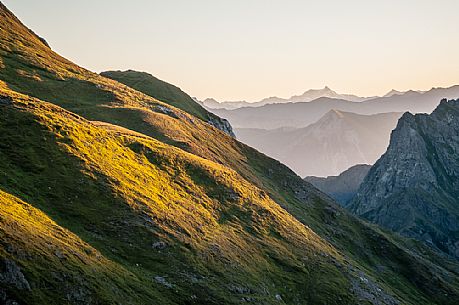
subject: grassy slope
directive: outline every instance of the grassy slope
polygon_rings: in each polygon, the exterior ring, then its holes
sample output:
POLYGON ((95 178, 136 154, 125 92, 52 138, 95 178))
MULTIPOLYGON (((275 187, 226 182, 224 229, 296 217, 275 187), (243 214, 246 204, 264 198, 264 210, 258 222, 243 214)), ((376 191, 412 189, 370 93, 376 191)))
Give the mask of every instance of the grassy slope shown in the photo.
MULTIPOLYGON (((89 244, 87 252, 104 254, 99 263, 133 274, 131 278, 124 279, 122 275, 112 274, 103 286, 98 284, 106 275, 83 272, 87 285, 75 282, 75 286, 61 291, 40 290, 41 285, 55 287, 60 284, 52 277, 49 283, 32 275, 43 269, 42 256, 32 254, 40 249, 53 258, 46 264, 65 278, 70 266, 61 263, 56 252, 73 253, 81 249, 73 241, 76 237, 70 233, 61 235, 61 240, 52 239, 39 243, 34 227, 43 220, 34 214, 44 214, 28 206, 35 213, 24 216, 20 222, 27 227, 19 236, 38 249, 30 249, 16 240, 2 239, 4 244, 24 252, 23 266, 26 277, 34 283, 33 296, 57 304, 69 294, 82 290, 85 299, 103 299, 114 288, 118 297, 130 296, 132 291, 117 288, 116 283, 122 280, 142 293, 151 288, 150 293, 145 293, 145 302, 152 303, 155 290, 161 290, 161 284, 153 282, 156 275, 163 277, 175 288, 163 288, 159 295, 178 302, 235 303, 245 295, 268 304, 276 302, 275 295, 280 294, 288 302, 336 303, 338 297, 345 303, 353 304, 354 300, 349 291, 348 273, 339 270, 335 265, 344 264, 343 259, 332 247, 286 212, 260 190, 249 183, 234 171, 146 137, 133 136, 105 130, 54 106, 9 92, 0 92, 15 97, 14 105, 1 107, 1 171, 2 203, 17 210, 21 203, 11 197, 20 198, 49 215, 59 224, 79 234, 89 244), (157 248, 152 246, 160 240, 168 245, 157 248), (313 290, 318 283, 322 288, 321 292, 313 290), (54 294, 60 295, 55 301, 50 300, 54 294), (323 276, 331 276, 333 280, 325 281, 323 276), (21 130, 11 126, 28 126, 21 130), (66 243, 66 248, 59 247, 59 243, 66 243)), ((1 230, 4 235, 14 234, 7 218, 1 230)), ((47 220, 45 224, 38 224, 47 230, 64 230, 47 220)), ((81 267, 76 263, 75 270, 91 264, 82 261, 81 267)), ((14 288, 11 295, 22 298, 14 288)), ((11 217, 19 216, 13 211, 11 217)), ((131 302, 143 303, 135 299, 131 302)))
POLYGON ((1 286, 7 286, 2 290, 7 296, 1 301, 8 301, 19 300, 26 304, 54 304, 77 303, 84 301, 102 304, 115 304, 121 299, 130 304, 134 303, 139 304, 146 300, 156 300, 164 304, 171 304, 168 300, 160 295, 157 287, 144 285, 140 278, 120 265, 108 259, 98 251, 74 234, 59 226, 44 213, 14 196, 0 190, 0 205, 2 212, 0 219, 0 230, 4 247, 0 247, 1 264, 15 261, 26 282, 13 278, 11 282, 4 281, 1 286))
POLYGON ((164 102, 181 109, 207 122, 210 116, 216 116, 209 112, 196 102, 187 94, 177 87, 161 80, 147 73, 129 70, 127 71, 108 71, 100 73, 103 76, 115 80, 130 87, 146 94, 156 99, 164 102))
MULTIPOLYGON (((92 161, 100 150, 81 153, 83 149, 65 152, 76 156, 79 165, 95 163, 94 167, 81 169, 76 164, 56 166, 52 163, 41 165, 47 171, 27 181, 28 174, 36 163, 23 160, 44 160, 52 153, 42 149, 43 142, 36 142, 37 137, 18 134, 12 152, 4 157, 6 161, 18 160, 9 177, 16 177, 15 184, 9 180, 0 184, 2 188, 41 209, 62 225, 68 228, 106 254, 112 253, 108 245, 113 242, 117 260, 130 258, 128 264, 135 264, 133 258, 148 266, 140 269, 151 279, 152 269, 186 265, 198 274, 212 272, 212 280, 202 286, 205 290, 188 287, 189 279, 180 281, 183 295, 173 296, 178 300, 185 300, 185 292, 201 291, 200 298, 210 298, 212 302, 234 302, 241 297, 221 289, 233 281, 248 285, 257 293, 265 289, 255 283, 265 278, 282 286, 281 295, 295 295, 302 300, 331 303, 339 301, 338 295, 347 300, 351 300, 348 278, 342 276, 333 262, 323 259, 312 269, 317 275, 298 269, 297 261, 304 254, 295 252, 296 243, 292 241, 304 228, 275 204, 272 199, 321 236, 318 243, 324 245, 324 239, 332 243, 331 252, 339 251, 338 257, 345 256, 349 263, 367 273, 386 290, 411 303, 446 302, 443 298, 446 291, 453 303, 457 295, 457 277, 445 270, 457 268, 446 260, 441 268, 429 261, 437 256, 425 249, 408 251, 403 243, 364 225, 343 211, 281 164, 257 152, 188 114, 123 85, 78 67, 52 52, 6 11, 2 9, 0 55, 4 68, 0 70, 0 79, 5 81, 9 88, 53 102, 92 120, 106 121, 157 138, 147 145, 138 141, 122 143, 123 156, 103 155, 92 161), (258 230, 240 230, 262 214, 258 209, 252 208, 242 213, 239 205, 227 205, 226 197, 235 199, 233 190, 220 186, 218 177, 200 169, 196 171, 191 160, 198 163, 200 168, 205 164, 220 165, 226 172, 230 168, 226 184, 242 184, 259 194, 260 206, 273 205, 283 221, 276 219, 272 224, 273 230, 284 232, 274 234, 274 242, 269 234, 258 240, 258 230), (173 219, 165 218, 164 213, 155 208, 150 216, 160 224, 165 224, 157 238, 185 244, 171 254, 177 264, 165 263, 163 255, 152 256, 150 239, 147 250, 137 249, 149 231, 138 223, 145 223, 145 219, 132 212, 139 211, 139 206, 166 205, 176 199, 183 203, 192 203, 187 209, 202 211, 191 218, 176 204, 169 208, 175 213, 173 219), (209 226, 217 236, 213 237, 224 245, 224 249, 234 247, 235 255, 222 260, 228 263, 242 258, 253 257, 244 265, 247 271, 222 269, 223 262, 208 265, 203 258, 215 256, 214 252, 227 253, 218 249, 223 246, 189 246, 201 240, 193 232, 199 232, 200 219, 214 223, 216 218, 204 218, 215 209, 226 211, 217 218, 221 222, 237 219, 237 230, 233 228, 220 239, 219 230, 209 226), (134 165, 122 163, 131 152, 152 166, 158 159, 164 168, 160 172, 141 166, 133 177, 126 171, 134 165), (180 193, 183 197, 163 197, 163 188, 182 176, 180 193), (174 174, 153 187, 145 187, 144 182, 158 179, 149 172, 156 173, 170 172, 174 174), (113 193, 119 206, 130 207, 126 215, 113 215, 113 193), (63 182, 81 176, 81 172, 87 173, 81 177, 84 186, 88 183, 89 189, 73 189, 74 180, 63 182), (84 198, 77 206, 67 205, 56 208, 60 202, 73 197, 84 198), (42 177, 53 181, 58 188, 46 191, 49 186, 36 184, 42 177), (252 248, 254 238, 260 245, 259 254, 245 253, 252 248), (237 247, 230 242, 236 237, 243 240, 242 244, 248 247, 237 247), (262 258, 263 251, 274 252, 266 264, 262 258), (212 254, 202 256, 196 249, 209 248, 212 254), (151 163, 146 156, 150 150, 154 150, 155 161, 151 163), (205 198, 205 208, 200 208, 197 198, 205 198), (188 243, 181 240, 176 234, 188 236, 188 243), (175 158, 175 153, 185 156, 180 163, 175 158), (158 109, 157 105, 171 109, 166 113, 158 109), (28 143, 36 145, 36 150, 26 149, 28 143), (125 223, 132 224, 132 230, 124 230, 125 223), (138 234, 119 237, 120 232, 138 234), (105 239, 99 240, 100 231, 104 232, 105 239), (131 250, 129 240, 136 240, 131 250), (70 173, 65 171, 69 168, 78 169, 70 173), (86 202, 92 202, 98 206, 88 206, 86 202), (282 258, 291 258, 292 262, 285 262, 282 258), (297 296, 301 292, 309 295, 297 296)), ((73 138, 80 138, 83 126, 91 126, 99 139, 108 135, 92 124, 77 127, 73 138)), ((112 151, 111 142, 102 141, 101 152, 112 151)), ((59 159, 68 163, 68 156, 58 150, 59 159)), ((170 270, 169 274, 176 281, 179 273, 170 270)), ((70 122, 64 121, 59 128, 65 128, 70 122)), ((17 131, 6 125, 5 132, 17 131)), ((252 202, 252 197, 244 195, 245 201, 252 202)), ((306 249, 322 256, 308 245, 306 249)), ((63 145, 54 144, 53 152, 63 145)), ((45 122, 41 126, 53 125, 45 122)), ((270 291, 271 302, 274 291, 270 291)), ((121 139, 130 138, 124 134, 121 139)))

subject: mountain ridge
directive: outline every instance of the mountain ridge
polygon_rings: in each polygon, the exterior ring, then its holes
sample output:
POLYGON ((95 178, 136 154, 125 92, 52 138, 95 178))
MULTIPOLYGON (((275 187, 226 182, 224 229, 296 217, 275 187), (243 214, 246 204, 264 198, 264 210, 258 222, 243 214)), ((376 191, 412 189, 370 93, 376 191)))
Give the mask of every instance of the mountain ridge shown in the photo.
POLYGON ((271 104, 258 107, 248 107, 231 110, 221 109, 213 109, 212 112, 226 119, 232 124, 233 128, 251 128, 274 129, 281 127, 294 127, 301 128, 313 123, 320 119, 324 114, 333 109, 365 115, 392 112, 404 112, 409 111, 415 113, 430 113, 435 109, 439 101, 443 98, 453 99, 459 97, 459 85, 455 85, 447 88, 434 88, 425 92, 407 92, 401 95, 396 95, 366 100, 361 102, 352 102, 345 100, 322 97, 309 102, 298 103, 271 104))
POLYGON ((362 97, 350 94, 340 94, 326 86, 322 89, 309 89, 300 95, 294 95, 289 98, 280 98, 276 96, 268 97, 256 102, 236 101, 229 101, 219 102, 212 98, 207 98, 199 103, 210 110, 216 109, 220 109, 233 110, 238 108, 251 107, 260 107, 266 105, 275 104, 292 103, 305 102, 309 102, 322 97, 326 97, 338 99, 342 99, 354 102, 358 102, 366 100, 373 98, 374 97, 362 97))
POLYGON ((369 220, 407 236, 421 240, 454 256, 459 257, 458 242, 459 214, 457 209, 458 199, 458 162, 455 153, 459 147, 458 139, 459 131, 459 100, 448 100, 444 99, 430 115, 405 113, 399 121, 397 127, 393 132, 388 150, 376 163, 367 176, 350 206, 351 211, 369 220), (396 206, 398 211, 393 211, 396 206))
POLYGON ((221 130, 234 137, 234 134, 231 126, 226 119, 222 119, 206 110, 197 103, 187 94, 177 87, 161 80, 145 72, 139 72, 132 70, 125 71, 109 71, 101 72, 100 75, 114 80, 124 84, 156 99, 181 109, 199 118, 213 126, 221 130))

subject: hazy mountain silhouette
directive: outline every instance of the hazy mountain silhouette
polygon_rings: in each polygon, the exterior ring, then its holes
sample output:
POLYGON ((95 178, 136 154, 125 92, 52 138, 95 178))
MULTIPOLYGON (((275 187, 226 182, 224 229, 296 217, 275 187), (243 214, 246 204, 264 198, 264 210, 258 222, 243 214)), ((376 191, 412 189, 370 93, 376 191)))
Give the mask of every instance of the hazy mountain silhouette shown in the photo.
POLYGON ((310 89, 306 91, 300 95, 295 95, 289 98, 270 97, 262 99, 261 101, 251 103, 244 101, 229 101, 219 102, 212 98, 208 98, 200 102, 203 106, 209 109, 225 109, 230 110, 245 107, 258 107, 271 104, 277 104, 288 103, 309 102, 318 98, 325 97, 338 99, 342 99, 355 102, 359 102, 373 98, 374 97, 362 97, 350 94, 340 94, 335 91, 334 91, 327 86, 321 89, 310 89))
POLYGON ((361 184, 371 168, 371 165, 363 164, 359 164, 353 166, 336 176, 320 177, 310 176, 303 178, 319 189, 333 198, 343 206, 347 206, 348 202, 355 196, 361 184))
POLYGON ((252 128, 273 129, 283 127, 304 127, 319 120, 324 114, 333 109, 360 114, 372 114, 392 112, 402 112, 409 111, 413 113, 429 113, 434 110, 442 98, 446 98, 450 99, 459 97, 459 85, 446 88, 434 88, 426 92, 408 91, 399 95, 397 94, 386 97, 376 98, 360 102, 352 102, 342 99, 335 99, 323 97, 309 102, 299 103, 272 104, 259 107, 248 107, 231 110, 219 109, 210 110, 224 118, 228 119, 234 128, 252 128))
POLYGON ((244 128, 235 129, 236 136, 241 141, 279 160, 288 166, 301 176, 326 176, 337 175, 355 164, 373 164, 385 151, 388 145, 391 131, 396 125, 401 113, 388 113, 372 115, 362 115, 335 110, 331 110, 318 121, 304 128, 282 128, 271 130, 244 128))

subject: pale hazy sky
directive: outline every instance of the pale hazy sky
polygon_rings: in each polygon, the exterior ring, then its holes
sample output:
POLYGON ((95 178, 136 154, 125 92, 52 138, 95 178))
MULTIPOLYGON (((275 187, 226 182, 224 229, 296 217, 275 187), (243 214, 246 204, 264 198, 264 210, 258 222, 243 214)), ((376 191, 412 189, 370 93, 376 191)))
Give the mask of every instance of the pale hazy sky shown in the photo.
POLYGON ((400 90, 415 89, 429 89, 434 86, 448 86, 459 83, 459 0, 346 0, 297 1, 241 0, 126 0, 122 1, 114 0, 2 0, 27 25, 47 40, 55 51, 84 67, 97 72, 112 69, 133 69, 145 71, 180 87, 191 95, 201 98, 214 97, 220 100, 235 100, 246 99, 253 101, 269 96, 286 97, 301 93, 307 89, 328 86, 342 93, 353 93, 367 96, 384 94, 392 88, 400 90))

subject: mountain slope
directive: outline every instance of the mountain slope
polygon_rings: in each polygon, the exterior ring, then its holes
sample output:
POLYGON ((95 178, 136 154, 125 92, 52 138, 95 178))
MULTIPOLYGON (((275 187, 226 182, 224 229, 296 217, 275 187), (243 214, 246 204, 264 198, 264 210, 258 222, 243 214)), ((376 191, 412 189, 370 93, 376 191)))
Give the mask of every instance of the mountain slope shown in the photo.
POLYGON ((336 99, 324 97, 305 103, 295 103, 273 104, 255 108, 247 107, 233 110, 217 109, 211 111, 216 114, 229 120, 233 128, 250 128, 273 129, 284 127, 290 127, 301 128, 309 125, 315 122, 332 109, 364 115, 393 112, 429 113, 437 107, 438 101, 443 98, 454 99, 459 97, 459 85, 446 88, 434 88, 425 92, 409 91, 399 95, 394 95, 387 97, 376 98, 359 102, 351 102, 344 99, 336 99))
MULTIPOLYGON (((280 293, 286 301, 304 297, 300 292, 288 293, 296 284, 305 288, 313 283, 311 279, 333 274, 337 282, 324 283, 323 289, 336 297, 341 296, 348 303, 353 299, 346 288, 348 280, 334 265, 321 258, 315 259, 313 254, 323 252, 338 264, 342 259, 337 251, 283 210, 261 191, 227 168, 186 153, 144 136, 131 136, 119 131, 106 131, 81 118, 48 104, 9 92, 13 99, 10 105, 2 106, 2 148, 1 153, 2 189, 17 197, 26 198, 38 208, 52 216, 58 224, 78 233, 92 246, 84 250, 97 258, 99 251, 133 274, 132 283, 145 282, 137 289, 159 291, 175 303, 192 302, 195 293, 195 303, 232 303, 244 295, 269 303, 276 303, 275 295, 280 293), (290 278, 279 291, 271 291, 274 283, 282 278, 290 278), (308 265, 325 264, 315 276, 308 265), (29 127, 18 134, 16 130, 8 127, 15 124, 29 127), (37 142, 35 138, 40 138, 46 145, 37 142), (308 266, 301 263, 306 258, 308 266), (221 290, 226 286, 229 291, 221 290)), ((39 292, 43 280, 29 275, 43 264, 34 265, 35 256, 14 239, 9 242, 3 239, 8 247, 22 251, 25 277, 30 282, 31 290, 43 298, 49 297, 47 292, 39 292)), ((49 255, 57 257, 49 263, 63 280, 68 276, 68 271, 62 268, 59 261, 65 262, 72 248, 55 247, 49 255)), ((92 292, 89 285, 76 285, 61 293, 78 294, 87 302, 92 298, 100 299, 105 290, 92 292)), ((38 219, 33 215, 23 220, 26 225, 34 226, 38 219)), ((325 295, 314 293, 313 299, 333 302, 325 295)), ((31 239, 32 231, 28 230, 19 236, 31 239)), ((63 243, 69 243, 69 235, 62 235, 63 243)), ((130 292, 116 291, 122 296, 130 296, 130 292)), ((25 203, 15 201, 14 208, 25 203)), ((62 230, 59 226, 48 224, 62 230)))
POLYGON ((161 101, 183 110, 195 116, 229 134, 230 135, 234 136, 231 126, 227 121, 218 117, 212 113, 209 112, 192 99, 189 95, 184 92, 179 88, 175 86, 160 80, 147 73, 129 70, 127 71, 108 71, 100 73, 103 76, 115 80, 161 101))
POLYGON ((396 128, 393 132, 388 150, 378 161, 370 171, 350 207, 353 212, 383 226, 407 236, 421 240, 454 256, 459 258, 459 161, 458 157, 459 147, 459 100, 443 100, 434 112, 429 115, 422 114, 414 115, 407 113, 401 118, 396 128))
POLYGON ((329 176, 325 178, 310 176, 303 178, 312 184, 320 190, 329 195, 342 205, 346 206, 349 201, 354 197, 372 165, 358 164, 348 169, 337 176, 329 176))
POLYGON ((459 296, 454 283, 430 282, 427 275, 432 272, 451 277, 454 269, 432 265, 428 260, 437 256, 424 250, 424 257, 403 250, 397 241, 362 225, 337 211, 330 210, 322 219, 333 222, 335 239, 344 233, 335 232, 339 227, 349 233, 351 229, 367 241, 359 246, 379 245, 385 251, 377 257, 371 249, 361 250, 370 260, 377 259, 383 266, 389 263, 394 266, 379 275, 363 268, 350 257, 343 257, 340 253, 345 250, 336 248, 295 219, 261 191, 246 181, 234 171, 146 137, 125 133, 123 129, 107 130, 55 106, 8 91, 0 91, 2 95, 0 169, 1 202, 5 210, 0 227, 2 239, 1 256, 7 271, 2 271, 0 286, 6 298, 30 304, 46 304, 106 302, 111 303, 121 299, 130 304, 150 303, 155 304, 236 304, 242 298, 265 304, 278 304, 280 297, 286 304, 354 304, 377 298, 384 304, 396 304, 395 298, 415 303, 443 302, 440 295, 446 290, 452 299, 459 296), (21 130, 10 126, 28 126, 21 130), (404 265, 405 259, 411 260, 411 265, 404 265), (423 284, 417 283, 416 277, 422 278, 423 284))
POLYGON ((282 128, 274 130, 246 129, 236 129, 235 131, 239 140, 260 150, 270 156, 279 160, 288 166, 301 176, 324 176, 337 175, 355 164, 368 163, 372 164, 384 153, 389 142, 390 132, 396 125, 398 118, 402 115, 398 113, 388 113, 373 115, 361 115, 334 110, 331 110, 317 122, 304 128, 282 128))
MULTIPOLYGON (((17 300, 26 304, 90 303, 167 304, 237 304, 249 301, 260 304, 394 304, 454 304, 459 300, 458 265, 415 242, 404 240, 361 222, 336 205, 333 201, 278 162, 267 157, 190 114, 119 83, 83 69, 55 54, 28 30, 4 7, 0 5, 0 50, 3 67, 0 71, 0 172, 1 202, 31 205, 31 216, 15 220, 18 226, 31 229, 20 230, 14 225, 8 226, 14 218, 5 219, 0 236, 0 254, 5 263, 0 276, 0 297, 17 300), (36 214, 54 221, 40 221, 57 232, 70 232, 39 243, 36 248, 29 249, 35 238, 34 224, 38 221, 36 214), (113 270, 107 277, 97 263, 86 265, 75 242, 78 238, 88 244, 86 254, 94 254, 113 270), (76 258, 89 269, 66 263, 76 258), (47 99, 51 104, 13 91, 47 99)), ((51 232, 48 227, 37 232, 51 232)))

